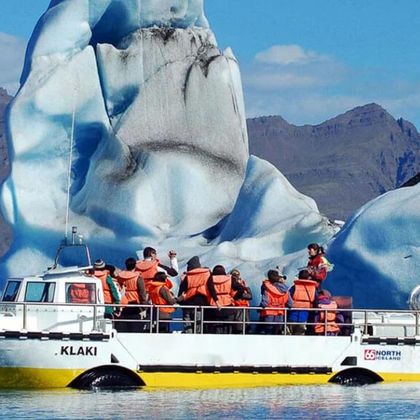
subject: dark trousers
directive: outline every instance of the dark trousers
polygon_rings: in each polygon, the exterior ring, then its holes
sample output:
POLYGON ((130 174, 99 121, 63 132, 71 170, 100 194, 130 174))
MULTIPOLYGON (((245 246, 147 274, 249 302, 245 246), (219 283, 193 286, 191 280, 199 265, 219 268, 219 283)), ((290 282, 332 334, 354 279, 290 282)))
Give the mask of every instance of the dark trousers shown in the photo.
POLYGON ((230 321, 234 321, 236 311, 234 309, 230 309, 225 307, 220 310, 216 309, 209 310, 209 320, 211 320, 211 324, 207 324, 209 333, 218 334, 231 334, 233 330, 234 324, 228 322, 230 321))
POLYGON ((134 333, 145 332, 145 329, 147 329, 147 322, 141 321, 140 312, 140 308, 128 305, 122 309, 119 319, 116 323, 116 328, 118 332, 125 332, 134 333))
POLYGON ((285 320, 283 315, 268 315, 266 316, 261 316, 261 321, 263 322, 270 323, 274 323, 276 324, 271 324, 263 325, 263 329, 262 330, 263 334, 268 334, 272 335, 281 334, 284 330, 284 325, 281 323, 285 320))
POLYGON ((170 325, 172 325, 168 322, 160 322, 160 321, 165 320, 170 320, 172 319, 172 315, 173 314, 160 311, 158 308, 153 308, 154 332, 155 331, 161 333, 169 333, 170 331, 170 325), (157 322, 158 324, 158 330, 156 327, 157 322), (159 323, 157 320, 159 318, 159 323))
POLYGON ((198 308, 196 313, 193 307, 192 309, 187 308, 183 308, 184 333, 193 333, 194 331, 194 322, 196 322, 196 332, 199 333, 201 332, 201 318, 202 314, 200 308, 199 310, 198 308), (195 315, 197 315, 196 319, 195 315))
POLYGON ((243 307, 235 306, 234 313, 234 319, 235 323, 232 328, 234 334, 242 334, 244 330, 244 324, 243 326, 244 316, 245 318, 245 334, 249 334, 251 330, 251 325, 249 324, 250 320, 250 311, 248 310, 243 311, 243 307))

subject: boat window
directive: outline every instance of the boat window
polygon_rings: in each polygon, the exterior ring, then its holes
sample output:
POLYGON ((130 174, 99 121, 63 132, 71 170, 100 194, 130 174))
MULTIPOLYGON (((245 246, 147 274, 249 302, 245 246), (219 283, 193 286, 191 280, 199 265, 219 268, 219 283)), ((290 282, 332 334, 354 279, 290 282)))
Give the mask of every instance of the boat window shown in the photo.
POLYGON ((96 283, 66 283, 66 303, 70 303, 91 304, 96 303, 96 283))
POLYGON ((25 300, 27 302, 50 302, 50 303, 54 301, 55 283, 53 282, 28 282, 26 287, 25 300))
POLYGON ((75 267, 73 266, 82 267, 86 267, 91 265, 89 258, 89 254, 86 245, 68 245, 60 248, 58 253, 56 257, 56 263, 58 267, 75 267))
POLYGON ((2 301, 8 302, 12 302, 16 300, 19 289, 20 289, 21 281, 14 280, 12 281, 8 281, 7 285, 4 292, 2 301))

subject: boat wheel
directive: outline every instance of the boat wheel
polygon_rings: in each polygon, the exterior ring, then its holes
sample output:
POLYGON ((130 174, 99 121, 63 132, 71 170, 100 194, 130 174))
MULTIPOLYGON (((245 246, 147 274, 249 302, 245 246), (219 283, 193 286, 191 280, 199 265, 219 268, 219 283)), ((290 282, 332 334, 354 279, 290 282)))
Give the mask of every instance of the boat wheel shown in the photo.
POLYGON ((73 381, 71 383, 69 387, 80 389, 117 388, 136 388, 144 385, 143 381, 131 371, 113 366, 109 367, 105 366, 99 368, 93 369, 84 373, 73 381))
POLYGON ((381 377, 374 372, 370 371, 366 369, 358 368, 353 368, 340 372, 333 377, 329 382, 349 386, 356 386, 367 385, 377 383, 383 381, 381 377))

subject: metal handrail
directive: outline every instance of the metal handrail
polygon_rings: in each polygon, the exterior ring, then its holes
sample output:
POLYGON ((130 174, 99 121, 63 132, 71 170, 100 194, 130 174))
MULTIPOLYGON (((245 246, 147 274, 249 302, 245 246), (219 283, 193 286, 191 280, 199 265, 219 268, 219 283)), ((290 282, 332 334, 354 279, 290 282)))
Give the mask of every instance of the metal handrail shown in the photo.
MULTIPOLYGON (((115 318, 111 321, 117 325, 121 321, 128 322, 147 322, 149 326, 148 331, 159 333, 159 323, 165 323, 174 324, 187 322, 192 325, 193 334, 204 334, 208 325, 241 325, 241 334, 247 334, 247 327, 251 325, 260 326, 281 326, 283 335, 288 334, 288 327, 292 325, 298 325, 303 323, 288 321, 286 315, 281 322, 270 322, 258 320, 247 320, 246 313, 261 311, 262 307, 241 307, 231 306, 223 308, 232 311, 242 311, 241 319, 216 319, 204 319, 206 310, 217 311, 215 306, 171 305, 129 305, 132 309, 136 307, 142 310, 147 310, 148 318, 140 320, 121 319, 115 318), (169 308, 193 310, 194 319, 186 320, 178 318, 172 319, 160 319, 160 313, 159 308, 169 308), (156 319, 153 318, 156 313, 156 319)), ((420 336, 420 311, 411 310, 339 309, 333 312, 357 314, 363 314, 363 322, 356 322, 353 318, 351 323, 340 323, 340 327, 360 327, 364 334, 368 335, 368 327, 408 327, 414 329, 414 336, 420 336), (412 315, 414 323, 400 322, 386 323, 380 320, 370 319, 369 314, 377 316, 396 315, 412 315)), ((93 325, 96 326, 98 319, 103 319, 103 315, 98 313, 98 309, 108 307, 124 309, 127 305, 107 304, 56 303, 32 302, 1 302, 0 306, 7 309, 9 307, 22 307, 22 329, 27 330, 28 312, 33 306, 52 307, 82 307, 86 309, 91 308, 93 313, 93 325)), ((280 308, 286 314, 291 311, 324 312, 324 331, 326 335, 329 323, 326 315, 332 311, 324 308, 280 308)), ((318 324, 312 320, 303 324, 307 326, 314 326, 318 324)), ((270 308, 263 309, 279 310, 279 308, 270 308)))

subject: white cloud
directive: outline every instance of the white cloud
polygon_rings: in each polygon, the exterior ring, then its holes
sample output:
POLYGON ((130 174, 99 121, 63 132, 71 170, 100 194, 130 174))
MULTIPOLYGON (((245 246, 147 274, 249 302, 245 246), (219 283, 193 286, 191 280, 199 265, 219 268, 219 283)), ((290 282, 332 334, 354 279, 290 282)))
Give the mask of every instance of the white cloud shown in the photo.
POLYGON ((332 58, 317 53, 313 51, 306 51, 298 45, 276 45, 266 50, 258 53, 251 64, 247 66, 243 66, 243 79, 246 86, 254 89, 265 90, 269 91, 274 90, 281 91, 293 89, 304 89, 318 87, 327 86, 337 83, 347 71, 345 67, 332 58))
POLYGON ((26 46, 25 40, 0 32, 0 86, 6 88, 10 94, 15 94, 19 86, 19 80, 23 65, 26 46))
POLYGON ((302 65, 313 62, 328 60, 327 56, 319 54, 313 51, 303 49, 300 45, 274 45, 268 49, 256 54, 255 59, 258 62, 266 64, 283 65, 302 65))

